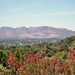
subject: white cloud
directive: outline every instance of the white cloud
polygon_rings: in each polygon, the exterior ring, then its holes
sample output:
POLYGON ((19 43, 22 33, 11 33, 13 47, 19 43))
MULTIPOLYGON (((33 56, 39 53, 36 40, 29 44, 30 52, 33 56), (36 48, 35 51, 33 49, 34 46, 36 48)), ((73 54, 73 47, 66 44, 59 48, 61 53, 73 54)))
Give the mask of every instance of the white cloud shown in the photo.
POLYGON ((15 9, 10 10, 12 11, 16 11, 25 9, 27 8, 17 8, 15 9))
POLYGON ((42 3, 37 1, 32 2, 29 6, 31 7, 34 6, 34 7, 38 7, 42 6, 42 3))
MULTIPOLYGON (((32 17, 36 17, 43 16, 47 16, 60 15, 64 15, 75 14, 75 12, 63 12, 59 13, 53 13, 47 14, 35 15, 23 15, 21 16, 32 17)), ((4 20, 13 19, 24 19, 24 17, 15 18, 11 17, 10 18, 4 17, 0 17, 0 20, 4 20)), ((17 10, 21 10, 22 8, 21 9, 17 9, 17 10)))
POLYGON ((0 18, 0 20, 8 20, 10 18, 0 18))
POLYGON ((59 15, 64 15, 75 14, 75 12, 61 12, 59 13, 51 13, 47 14, 35 15, 25 15, 23 16, 32 17, 43 16, 48 16, 59 15))
POLYGON ((19 18, 21 17, 17 18, 11 17, 10 18, 4 17, 0 17, 0 20, 5 20, 16 19, 25 19, 23 18, 19 18))
POLYGON ((29 17, 35 17, 40 16, 42 15, 23 15, 29 17))
POLYGON ((14 0, 1 0, 1 2, 12 2, 14 0))
POLYGON ((60 13, 56 13, 44 14, 41 15, 66 15, 71 14, 75 14, 75 12, 61 12, 60 13))

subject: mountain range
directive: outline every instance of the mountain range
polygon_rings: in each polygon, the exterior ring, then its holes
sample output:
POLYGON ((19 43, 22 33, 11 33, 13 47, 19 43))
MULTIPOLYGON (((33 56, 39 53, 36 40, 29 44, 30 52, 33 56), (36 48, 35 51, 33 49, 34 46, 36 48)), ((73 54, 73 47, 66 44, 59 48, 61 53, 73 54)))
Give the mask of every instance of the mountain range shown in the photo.
POLYGON ((6 27, 1 27, 0 30, 0 38, 63 38, 73 35, 75 35, 75 31, 69 30, 65 28, 58 28, 45 26, 41 26, 39 27, 27 27, 29 28, 23 27, 16 28, 6 27))

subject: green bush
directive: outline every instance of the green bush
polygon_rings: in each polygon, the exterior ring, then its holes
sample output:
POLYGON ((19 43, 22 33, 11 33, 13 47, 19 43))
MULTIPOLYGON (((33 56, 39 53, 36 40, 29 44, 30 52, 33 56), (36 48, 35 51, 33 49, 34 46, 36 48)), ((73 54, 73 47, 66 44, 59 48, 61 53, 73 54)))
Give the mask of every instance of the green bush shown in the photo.
POLYGON ((66 57, 66 52, 64 51, 60 52, 58 52, 53 56, 49 58, 55 60, 61 58, 65 59, 66 57))
POLYGON ((6 55, 4 51, 2 50, 0 50, 0 64, 3 64, 1 65, 6 66, 6 55))

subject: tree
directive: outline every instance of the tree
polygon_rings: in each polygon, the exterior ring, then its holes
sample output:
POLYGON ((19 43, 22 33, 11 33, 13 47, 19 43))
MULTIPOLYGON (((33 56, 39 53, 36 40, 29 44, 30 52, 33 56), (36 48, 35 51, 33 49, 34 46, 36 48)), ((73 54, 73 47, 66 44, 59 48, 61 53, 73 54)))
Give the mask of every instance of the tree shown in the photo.
POLYGON ((3 50, 4 50, 4 46, 2 45, 0 45, 0 49, 3 50))

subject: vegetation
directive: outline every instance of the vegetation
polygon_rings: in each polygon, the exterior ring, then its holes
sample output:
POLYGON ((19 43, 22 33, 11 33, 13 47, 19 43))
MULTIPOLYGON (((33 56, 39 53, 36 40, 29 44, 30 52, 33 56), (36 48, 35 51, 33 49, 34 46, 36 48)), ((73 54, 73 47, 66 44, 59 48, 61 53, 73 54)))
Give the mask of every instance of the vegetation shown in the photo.
POLYGON ((61 75, 59 74, 64 75, 74 75, 75 73, 75 65, 74 67, 75 63, 75 36, 72 36, 68 37, 60 41, 49 42, 45 41, 39 43, 31 46, 29 45, 23 46, 25 45, 9 46, 0 45, 0 50, 1 48, 0 53, 0 75, 3 75, 1 74, 6 75, 61 75))

